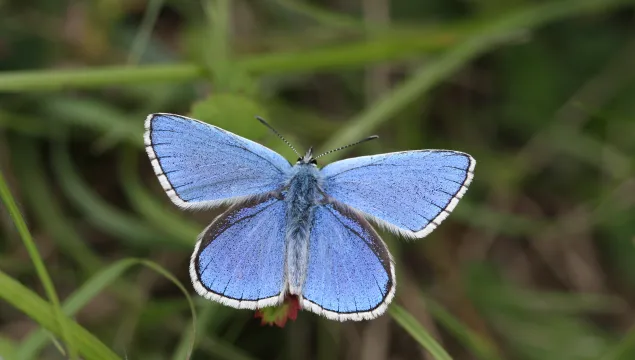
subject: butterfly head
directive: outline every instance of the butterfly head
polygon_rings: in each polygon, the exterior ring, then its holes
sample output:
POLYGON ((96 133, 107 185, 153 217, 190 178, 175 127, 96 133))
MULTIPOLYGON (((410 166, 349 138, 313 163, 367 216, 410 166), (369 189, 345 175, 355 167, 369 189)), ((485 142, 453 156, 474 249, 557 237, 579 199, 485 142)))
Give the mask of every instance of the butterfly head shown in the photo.
POLYGON ((313 155, 312 148, 311 146, 303 157, 299 157, 297 161, 297 165, 310 164, 314 166, 317 166, 317 162, 313 155))

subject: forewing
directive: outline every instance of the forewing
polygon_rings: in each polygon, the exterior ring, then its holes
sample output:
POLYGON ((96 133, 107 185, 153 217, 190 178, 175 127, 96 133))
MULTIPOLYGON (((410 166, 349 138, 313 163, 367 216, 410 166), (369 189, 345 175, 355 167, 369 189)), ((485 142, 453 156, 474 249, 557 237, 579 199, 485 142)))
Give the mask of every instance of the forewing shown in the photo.
POLYGON ((366 214, 388 229, 407 237, 422 238, 431 232, 449 215, 465 192, 473 177, 475 161, 470 155, 460 152, 444 150, 421 150, 384 154, 347 159, 330 164, 322 169, 325 191, 329 196, 366 214))
POLYGON ((371 319, 383 314, 394 295, 395 287, 394 265, 385 244, 367 221, 351 209, 335 202, 317 207, 314 214, 314 219, 310 235, 308 265, 305 281, 302 292, 301 303, 303 308, 331 319, 341 321, 371 319))
POLYGON ((267 196, 259 199, 253 199, 234 206, 218 217, 200 236, 191 259, 190 268, 190 276, 195 289, 203 297, 237 308, 255 309, 278 304, 283 301, 285 285, 284 267, 285 255, 285 219, 286 209, 283 201, 271 196, 267 196))
POLYGON ((146 119, 144 140, 147 152, 156 173, 164 189, 175 204, 184 208, 207 208, 265 193, 278 189, 283 184, 285 172, 290 168, 290 164, 281 156, 268 148, 219 128, 200 121, 177 115, 167 114, 152 114, 146 119))

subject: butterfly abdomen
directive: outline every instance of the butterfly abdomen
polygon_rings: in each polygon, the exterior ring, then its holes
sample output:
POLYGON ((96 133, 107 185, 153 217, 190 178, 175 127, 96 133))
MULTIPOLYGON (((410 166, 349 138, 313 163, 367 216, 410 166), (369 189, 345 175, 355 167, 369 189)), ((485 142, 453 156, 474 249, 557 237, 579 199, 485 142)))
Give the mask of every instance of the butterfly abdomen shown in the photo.
POLYGON ((320 189, 321 182, 319 172, 315 166, 308 164, 294 166, 292 175, 289 180, 285 200, 287 207, 287 218, 286 241, 287 250, 286 263, 288 290, 290 294, 300 294, 305 279, 308 262, 308 244, 314 209, 320 198, 320 189))

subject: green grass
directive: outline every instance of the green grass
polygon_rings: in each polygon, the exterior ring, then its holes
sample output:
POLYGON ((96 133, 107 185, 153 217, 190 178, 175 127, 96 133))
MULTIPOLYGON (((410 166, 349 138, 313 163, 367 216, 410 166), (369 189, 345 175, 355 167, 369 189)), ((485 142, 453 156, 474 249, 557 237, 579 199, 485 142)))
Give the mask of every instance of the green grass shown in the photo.
POLYGON ((1 294, 3 299, 17 309, 23 312, 39 324, 45 329, 57 336, 66 339, 67 349, 70 340, 75 348, 75 355, 78 352, 88 359, 95 359, 116 360, 121 358, 119 357, 87 330, 63 315, 59 314, 53 306, 3 272, 0 272, 0 284, 3 289, 1 294))
MULTIPOLYGON (((77 352, 74 343, 67 328, 66 320, 62 313, 58 296, 51 278, 38 251, 37 247, 18 208, 1 171, 0 172, 0 196, 19 233, 22 240, 32 262, 36 273, 44 288, 50 303, 49 307, 57 326, 57 332, 65 342, 69 357, 72 359, 77 359, 77 352)), ((32 295, 21 291, 17 284, 11 284, 9 276, 2 274, 5 278, 4 295, 14 301, 32 295), (14 287, 13 291, 8 290, 12 287, 14 287)), ((36 311, 35 306, 28 308, 22 308, 23 311, 32 313, 36 311)), ((35 302, 40 299, 34 298, 30 301, 35 302)), ((42 305, 40 302, 39 307, 41 312, 42 305)))
POLYGON ((74 359, 315 359, 356 358, 369 353, 378 358, 551 360, 632 359, 635 352, 629 302, 635 288, 633 202, 635 84, 632 0, 484 1, 479 2, 390 0, 390 23, 374 24, 367 19, 387 4, 380 1, 336 2, 281 0, 236 3, 227 0, 122 2, 53 3, 37 0, 25 12, 14 2, 0 2, 0 69, 0 295, 0 356, 9 359, 69 358, 74 359), (261 326, 250 311, 234 310, 199 298, 191 299, 187 265, 197 235, 220 211, 182 213, 168 200, 153 175, 142 147, 143 118, 151 112, 176 112, 205 120, 291 156, 291 151, 252 117, 262 115, 300 149, 313 145, 324 151, 379 133, 380 140, 330 154, 321 164, 344 157, 421 148, 449 148, 469 152, 479 161, 473 186, 447 221, 424 241, 400 241, 383 232, 399 268, 397 296, 386 317, 369 324, 337 323, 303 312, 283 329, 261 326))
POLYGON ((441 360, 452 360, 450 356, 434 339, 408 312, 398 305, 392 305, 389 309, 389 313, 394 320, 425 349, 436 359, 441 360))

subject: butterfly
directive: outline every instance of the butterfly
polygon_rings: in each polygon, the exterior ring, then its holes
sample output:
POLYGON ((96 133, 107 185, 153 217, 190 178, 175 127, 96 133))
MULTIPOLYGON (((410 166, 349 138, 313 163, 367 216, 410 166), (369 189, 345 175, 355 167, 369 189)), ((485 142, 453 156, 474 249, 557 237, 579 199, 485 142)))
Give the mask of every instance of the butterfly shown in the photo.
MULTIPOLYGON (((184 209, 199 210, 231 205, 200 234, 191 258, 189 271, 194 289, 203 297, 238 309, 257 309, 281 304, 287 295, 296 295, 303 309, 338 321, 372 319, 384 313, 395 294, 395 266, 388 249, 369 221, 406 238, 423 238, 435 229, 457 205, 473 178, 475 161, 469 154, 447 150, 425 150, 407 151, 345 159, 319 168, 316 159, 323 155, 314 156, 311 147, 303 156, 263 119, 258 118, 299 155, 294 165, 273 150, 210 124, 179 115, 159 113, 149 115, 145 122, 144 141, 147 153, 160 183, 173 203, 184 209)), ((377 138, 373 136, 359 142, 377 138)))

